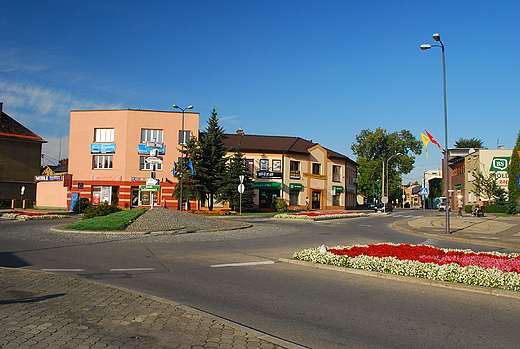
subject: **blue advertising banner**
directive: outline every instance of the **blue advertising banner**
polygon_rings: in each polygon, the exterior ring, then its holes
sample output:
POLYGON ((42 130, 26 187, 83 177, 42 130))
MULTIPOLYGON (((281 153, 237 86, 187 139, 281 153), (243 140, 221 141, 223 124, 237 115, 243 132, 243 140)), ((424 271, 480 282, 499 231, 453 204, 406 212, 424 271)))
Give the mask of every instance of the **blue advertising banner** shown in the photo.
POLYGON ((39 176, 35 176, 34 179, 36 181, 59 181, 63 180, 62 175, 37 175, 39 176))
POLYGON ((110 154, 115 153, 116 144, 114 143, 92 143, 91 146, 91 153, 94 154, 110 154))
POLYGON ((155 149, 157 150, 157 154, 160 155, 165 155, 166 145, 163 145, 162 148, 157 149, 158 148, 150 148, 146 147, 146 144, 138 144, 138 154, 143 155, 149 155, 151 150, 155 149))

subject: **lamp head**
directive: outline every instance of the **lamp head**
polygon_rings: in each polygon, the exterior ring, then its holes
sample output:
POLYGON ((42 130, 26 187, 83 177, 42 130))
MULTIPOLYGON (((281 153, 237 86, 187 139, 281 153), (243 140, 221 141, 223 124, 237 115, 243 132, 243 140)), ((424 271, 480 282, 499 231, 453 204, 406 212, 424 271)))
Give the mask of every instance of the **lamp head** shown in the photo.
POLYGON ((179 109, 179 107, 175 104, 174 103, 172 107, 176 109, 179 109))
POLYGON ((193 107, 194 106, 190 105, 185 109, 193 109, 193 107))
POLYGON ((438 33, 436 33, 432 35, 433 39, 436 41, 440 42, 441 41, 440 34, 438 33))
POLYGON ((420 48, 422 49, 420 50, 427 50, 431 48, 433 46, 430 44, 421 44, 420 48))

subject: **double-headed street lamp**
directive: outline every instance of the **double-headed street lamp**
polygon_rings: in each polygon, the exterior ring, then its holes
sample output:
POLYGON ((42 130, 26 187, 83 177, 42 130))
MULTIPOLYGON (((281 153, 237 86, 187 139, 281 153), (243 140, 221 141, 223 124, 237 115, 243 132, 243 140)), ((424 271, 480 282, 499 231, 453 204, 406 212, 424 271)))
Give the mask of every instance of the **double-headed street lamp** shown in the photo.
POLYGON ((179 181, 180 189, 180 210, 182 213, 183 197, 183 183, 184 161, 184 144, 186 143, 184 127, 184 116, 185 110, 192 109, 194 109, 193 108, 192 104, 185 108, 181 108, 175 104, 173 104, 172 108, 176 109, 180 109, 182 112, 181 130, 179 133, 179 144, 181 144, 181 160, 179 165, 180 169, 180 183, 179 181))
POLYGON ((447 202, 446 215, 446 234, 450 234, 450 224, 449 213, 450 209, 449 190, 449 186, 448 155, 448 142, 447 119, 447 104, 446 81, 445 51, 439 34, 436 33, 431 37, 440 44, 435 45, 427 44, 423 44, 419 47, 423 50, 427 50, 433 47, 440 47, 442 51, 442 59, 443 81, 444 115, 444 175, 443 173, 444 181, 444 191, 447 202))

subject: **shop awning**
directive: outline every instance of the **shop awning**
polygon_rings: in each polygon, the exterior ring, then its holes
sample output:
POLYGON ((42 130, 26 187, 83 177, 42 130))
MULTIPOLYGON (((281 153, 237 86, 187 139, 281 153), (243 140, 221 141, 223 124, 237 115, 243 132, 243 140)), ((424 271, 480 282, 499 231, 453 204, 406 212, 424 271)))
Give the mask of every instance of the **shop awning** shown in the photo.
POLYGON ((252 188, 255 189, 282 189, 283 187, 283 183, 279 182, 252 182, 252 188))
POLYGON ((289 190, 303 190, 303 184, 299 183, 289 183, 289 190))

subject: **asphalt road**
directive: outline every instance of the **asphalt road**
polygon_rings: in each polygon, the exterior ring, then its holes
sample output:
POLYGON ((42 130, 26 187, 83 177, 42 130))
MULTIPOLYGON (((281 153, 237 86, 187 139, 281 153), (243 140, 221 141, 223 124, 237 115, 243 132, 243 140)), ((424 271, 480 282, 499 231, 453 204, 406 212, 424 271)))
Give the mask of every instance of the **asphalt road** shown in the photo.
MULTIPOLYGON (((308 347, 319 348, 510 348, 519 346, 520 336, 517 330, 520 316, 520 300, 338 272, 276 262, 281 257, 290 258, 295 251, 324 244, 328 246, 385 242, 427 243, 440 247, 471 248, 475 250, 490 250, 489 247, 434 240, 395 231, 390 228, 392 221, 422 215, 422 211, 397 210, 394 214, 315 222, 244 219, 274 230, 281 225, 285 227, 277 236, 210 241, 193 239, 167 242, 93 240, 88 238, 76 241, 53 237, 47 232, 42 239, 30 235, 14 237, 9 234, 15 224, 20 229, 26 227, 37 235, 38 226, 28 222, 0 222, 0 265, 55 272, 137 290, 176 301, 308 347)), ((510 249, 496 249, 505 252, 515 252, 510 249)))

